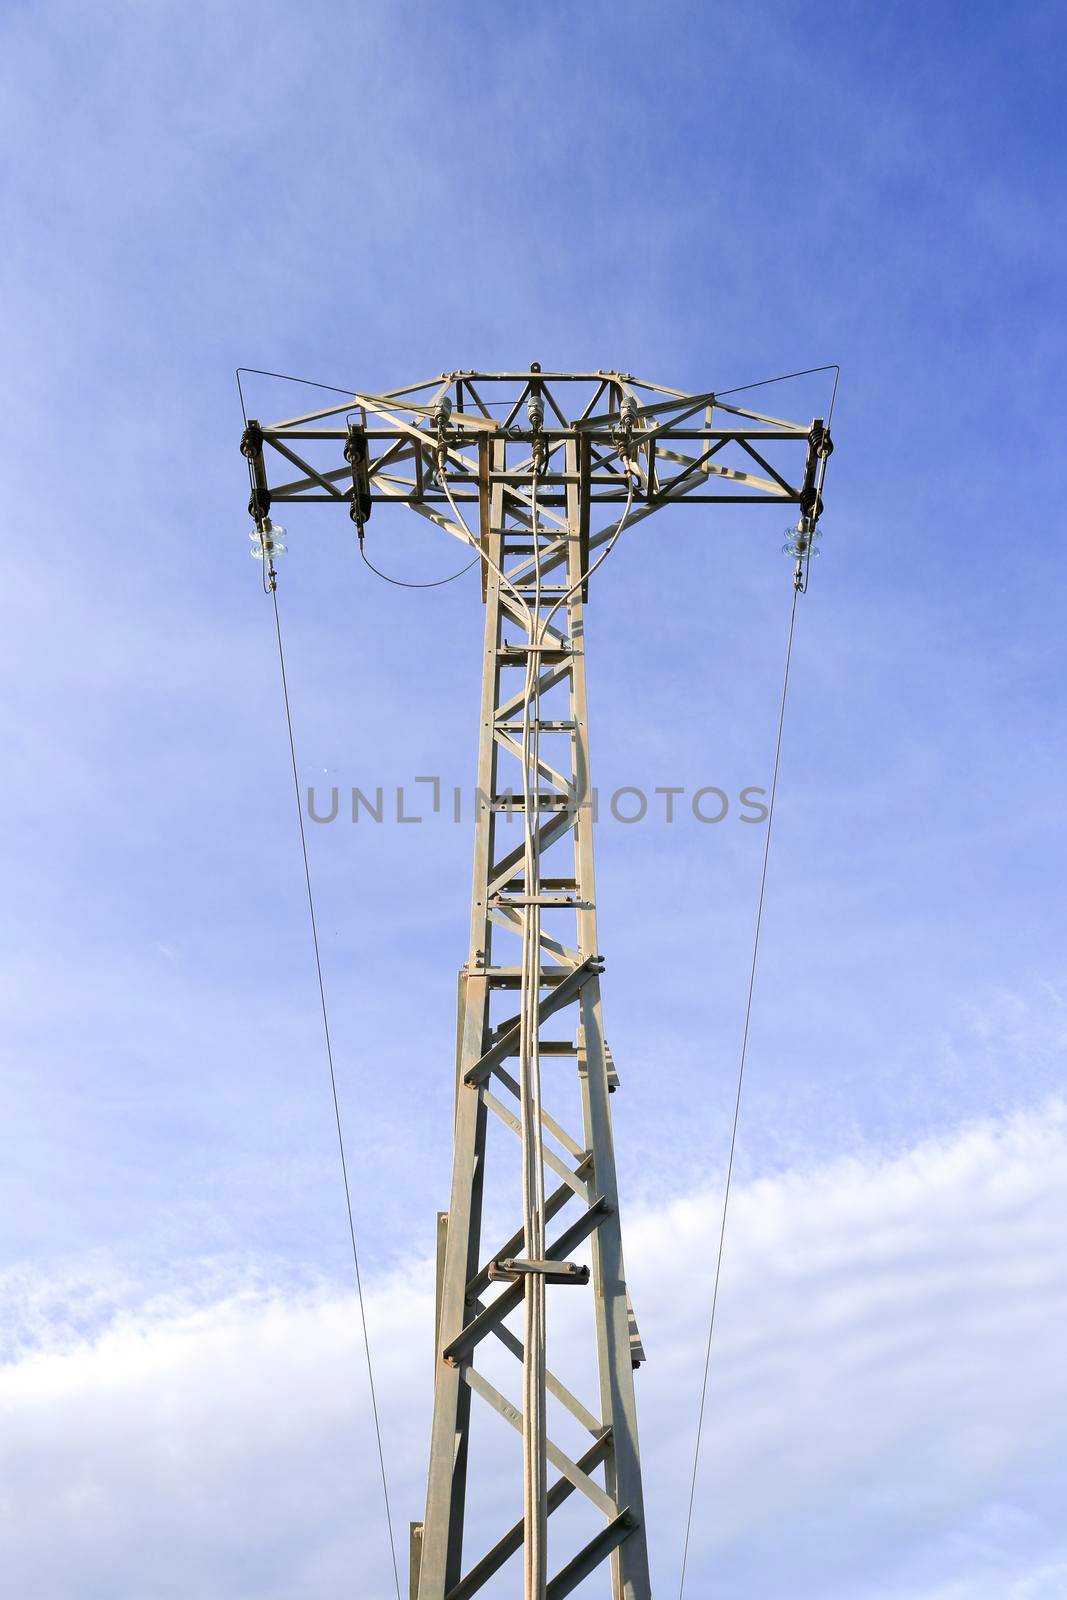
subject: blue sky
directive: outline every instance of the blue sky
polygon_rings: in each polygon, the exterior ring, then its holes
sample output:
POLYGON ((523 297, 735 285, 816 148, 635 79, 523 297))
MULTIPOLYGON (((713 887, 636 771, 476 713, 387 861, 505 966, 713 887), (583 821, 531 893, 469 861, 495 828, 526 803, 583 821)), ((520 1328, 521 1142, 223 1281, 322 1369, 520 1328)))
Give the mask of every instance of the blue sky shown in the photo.
MULTIPOLYGON (((738 1167, 742 1219, 729 1241, 716 1398, 726 1419, 707 1456, 692 1593, 897 1600, 1045 1600, 1064 1593, 1062 1367, 1042 1331, 1064 1296, 1063 1251, 1048 1205, 1061 1188, 1067 977, 1063 915, 1062 373, 1065 353, 1061 6, 604 6, 258 7, 9 5, 4 22, 6 359, 5 1038, 0 1234, 9 1479, 20 1486, 5 1552, 20 1595, 326 1596, 356 1561, 363 1597, 384 1592, 378 1505, 349 1475, 368 1439, 269 610, 248 555, 236 364, 377 390, 457 367, 612 366, 685 389, 720 388, 831 360, 843 364, 822 558, 801 609, 738 1167), (832 1539, 813 1535, 792 1459, 819 1459, 820 1516, 840 1505, 832 1539), (879 1443, 862 1483, 839 1437, 849 1415, 879 1443), (210 1503, 177 1492, 158 1452, 213 1488, 210 1503), (864 1330, 881 1316, 900 1338, 875 1358, 864 1330), (760 1524, 758 1487, 771 1484, 778 1541, 760 1524), (736 1499, 721 1494, 731 1441, 736 1499), (780 1206, 796 1215, 771 1249, 780 1206)), ((608 1033, 624 1084, 615 1111, 637 1305, 651 1358, 639 1398, 657 1522, 651 1537, 659 1592, 676 1580, 678 1482, 700 1371, 701 1258, 683 1316, 664 1319, 659 1240, 683 1212, 711 1223, 725 1157, 762 835, 730 820, 718 827, 603 824, 598 857, 608 1033)), ((427 1260, 448 1181, 455 970, 465 955, 470 833, 440 822, 312 829, 312 855, 362 1247, 392 1376, 384 1390, 400 1522, 419 1515, 428 1403, 427 1260)), ((790 594, 779 515, 693 509, 636 528, 602 572, 589 617, 594 768, 602 791, 627 783, 767 783, 790 594)), ((420 595, 383 586, 355 562, 348 522, 310 507, 293 517, 281 591, 300 764, 315 783, 472 782, 481 615, 474 579, 420 595)), ((371 554, 407 577, 443 576, 457 559, 432 531, 375 513, 371 554)), ((779 386, 772 409, 805 420, 825 405, 825 381, 779 386)), ((291 414, 307 392, 263 381, 249 391, 252 412, 291 414)))

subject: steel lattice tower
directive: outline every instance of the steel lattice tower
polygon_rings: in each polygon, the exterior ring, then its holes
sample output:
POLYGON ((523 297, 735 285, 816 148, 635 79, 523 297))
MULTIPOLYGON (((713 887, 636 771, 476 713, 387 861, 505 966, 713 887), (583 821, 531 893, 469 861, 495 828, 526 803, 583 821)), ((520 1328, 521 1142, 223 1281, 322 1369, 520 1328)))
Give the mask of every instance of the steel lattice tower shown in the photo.
POLYGON ((469 1600, 522 1551, 524 1600, 561 1600, 604 1565, 614 1600, 650 1600, 634 1377, 643 1354, 626 1288, 610 1101, 617 1080, 604 1035, 594 869, 584 615, 590 578, 616 539, 659 508, 678 503, 782 503, 799 508, 794 540, 799 570, 810 550, 831 440, 821 421, 799 426, 702 395, 685 395, 614 372, 544 373, 460 373, 266 426, 249 423, 242 442, 253 484, 251 507, 265 555, 272 553, 271 506, 289 501, 346 504, 361 537, 374 503, 402 503, 481 551, 485 617, 470 943, 459 980, 453 1177, 449 1210, 439 1218, 435 1393, 425 1518, 412 1528, 412 1600, 469 1600), (475 1407, 522 1435, 524 1471, 514 1477, 517 1518, 472 1558, 463 1538, 469 1487, 477 1476, 475 1407), (586 1387, 579 1396, 547 1363, 544 1335, 557 1294, 588 1302, 586 1387), (576 1496, 587 1515, 567 1521, 569 1542, 546 1575, 547 1519, 576 1496), (522 1372, 525 1406, 509 1399, 489 1352, 522 1372), (267 455, 297 470, 289 482, 268 482, 267 455), (560 1448, 550 1419, 560 1418, 584 1446, 560 1448), (495 1232, 508 1211, 519 1226, 495 1232))

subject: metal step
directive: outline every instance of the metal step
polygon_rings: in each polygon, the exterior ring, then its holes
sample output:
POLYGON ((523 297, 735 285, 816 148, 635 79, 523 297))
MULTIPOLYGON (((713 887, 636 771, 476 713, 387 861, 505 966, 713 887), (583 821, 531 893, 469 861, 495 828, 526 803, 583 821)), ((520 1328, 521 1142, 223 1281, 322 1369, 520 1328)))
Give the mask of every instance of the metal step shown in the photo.
MULTIPOLYGON (((532 720, 529 725, 531 730, 535 729, 541 732, 573 732, 577 726, 573 720, 532 720)), ((522 733, 523 729, 522 721, 512 721, 495 724, 496 728, 502 731, 522 733)))

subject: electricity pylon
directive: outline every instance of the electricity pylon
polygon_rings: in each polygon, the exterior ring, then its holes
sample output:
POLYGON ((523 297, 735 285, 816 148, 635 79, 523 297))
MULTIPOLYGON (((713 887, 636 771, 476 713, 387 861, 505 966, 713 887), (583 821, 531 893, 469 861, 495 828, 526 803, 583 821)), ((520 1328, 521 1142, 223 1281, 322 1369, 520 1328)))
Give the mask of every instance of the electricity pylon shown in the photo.
MULTIPOLYGON (((489 373, 465 371, 265 426, 249 422, 241 445, 249 463, 258 552, 273 572, 273 504, 321 502, 347 506, 361 539, 375 503, 404 504, 480 552, 485 618, 470 944, 459 982, 453 1174, 449 1211, 439 1218, 435 1393, 425 1517, 412 1527, 411 1600, 470 1600, 521 1550, 524 1600, 560 1600, 607 1564, 613 1600, 649 1600, 650 1588, 633 1372, 644 1357, 626 1287, 610 1103, 617 1080, 604 1034, 594 872, 584 617, 590 579, 620 536, 663 507, 677 504, 778 502, 799 508, 790 541, 799 580, 816 535, 830 438, 821 421, 797 425, 701 394, 686 395, 615 372, 545 373, 489 373), (521 1514, 470 1561, 464 1538, 470 1488, 478 1485, 474 1403, 522 1437, 521 1514), (583 1399, 547 1363, 547 1308, 565 1293, 586 1302, 588 1334, 568 1333, 563 1355, 586 1383, 583 1399), (566 1504, 564 1555, 548 1575, 548 1518, 566 1504), (509 1398, 492 1356, 520 1364, 521 1402, 509 1398), (268 482, 267 455, 296 469, 289 482, 268 482), (554 1437, 558 1423, 583 1443, 564 1450, 554 1437)), ((484 1452, 494 1491, 499 1483, 499 1452, 484 1452)), ((477 1528, 500 1515, 493 1493, 477 1528)))

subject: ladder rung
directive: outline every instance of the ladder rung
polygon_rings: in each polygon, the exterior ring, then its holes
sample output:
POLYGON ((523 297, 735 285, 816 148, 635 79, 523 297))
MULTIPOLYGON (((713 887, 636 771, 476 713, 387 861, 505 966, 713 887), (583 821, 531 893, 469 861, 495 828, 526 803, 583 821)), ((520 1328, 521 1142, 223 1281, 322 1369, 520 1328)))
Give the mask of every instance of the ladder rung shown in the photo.
POLYGON ((512 657, 520 658, 533 654, 548 658, 552 657, 563 658, 573 654, 569 644, 557 645, 536 645, 516 642, 497 648, 496 656, 505 660, 512 657))
POLYGON ((522 908, 531 906, 550 907, 561 907, 574 909, 591 907, 591 902, 585 901, 579 902, 575 894, 557 893, 549 893, 536 896, 529 896, 518 893, 510 894, 499 891, 491 896, 491 902, 498 905, 522 908))
MULTIPOLYGON (((541 1056, 553 1056, 557 1057, 572 1056, 577 1054, 577 1046, 574 1041, 560 1040, 548 1040, 540 1039, 538 1045, 538 1051, 541 1056)), ((508 1054, 512 1056, 517 1056, 519 1052, 519 1044, 516 1039, 514 1047, 508 1054)))
MULTIPOLYGON (((570 592, 569 588, 554 589, 542 588, 541 593, 541 603, 548 603, 564 599, 570 592)), ((536 589, 532 586, 525 586, 513 585, 509 591, 516 593, 523 598, 531 601, 536 598, 536 589)))
MULTIPOLYGON (((576 725, 573 720, 531 720, 529 725, 531 730, 537 730, 543 732, 570 732, 575 730, 576 725)), ((522 721, 511 721, 495 723, 497 730, 520 733, 524 730, 522 721)))
MULTIPOLYGON (((547 892, 566 892, 577 893, 579 886, 574 878, 546 877, 540 879, 541 888, 547 892)), ((505 882, 502 892, 509 893, 522 893, 524 886, 524 880, 520 877, 516 877, 505 882)))
MULTIPOLYGON (((542 793, 534 797, 533 810, 538 811, 568 810, 573 808, 573 802, 569 796, 542 793)), ((522 795, 497 795, 492 797, 491 806, 492 810, 499 813, 522 812, 526 809, 525 800, 522 795)))
POLYGON ((544 1277, 547 1282, 559 1284, 572 1284, 584 1286, 589 1283, 590 1271, 588 1265, 569 1262, 507 1258, 492 1262, 488 1269, 488 1276, 493 1281, 506 1281, 515 1282, 525 1275, 535 1274, 544 1277))
MULTIPOLYGON (((487 977, 491 987, 512 989, 520 987, 522 980, 522 968, 517 965, 501 965, 468 969, 473 975, 487 977)), ((539 975, 540 987, 550 988, 561 982, 573 972, 573 967, 553 966, 542 966, 539 975)))

